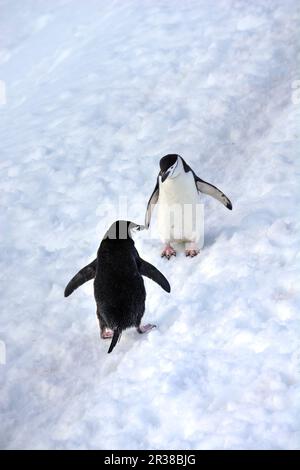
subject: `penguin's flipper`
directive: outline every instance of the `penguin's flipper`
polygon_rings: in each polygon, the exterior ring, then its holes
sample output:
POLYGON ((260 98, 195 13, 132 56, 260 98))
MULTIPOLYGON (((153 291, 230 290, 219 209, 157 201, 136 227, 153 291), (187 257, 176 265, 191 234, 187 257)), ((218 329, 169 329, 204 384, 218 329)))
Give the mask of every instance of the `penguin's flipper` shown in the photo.
POLYGON ((145 227, 148 229, 150 225, 151 218, 154 207, 158 200, 159 196, 159 181, 157 176, 157 180, 156 185, 152 193, 148 202, 146 211, 145 220, 145 227))
POLYGON ((151 264, 140 258, 139 259, 140 262, 139 267, 139 271, 142 276, 145 276, 149 278, 161 286, 166 292, 170 293, 171 289, 169 282, 161 272, 151 264))
POLYGON ((199 191, 205 194, 209 195, 217 200, 230 210, 232 210, 232 204, 228 197, 221 191, 216 187, 207 182, 206 182, 198 177, 198 176, 194 175, 195 177, 195 181, 198 191, 199 191))
POLYGON ((97 263, 97 259, 96 259, 88 265, 81 269, 71 280, 66 287, 64 292, 64 296, 67 297, 75 290, 83 284, 88 281, 93 279, 95 277, 96 273, 97 263))

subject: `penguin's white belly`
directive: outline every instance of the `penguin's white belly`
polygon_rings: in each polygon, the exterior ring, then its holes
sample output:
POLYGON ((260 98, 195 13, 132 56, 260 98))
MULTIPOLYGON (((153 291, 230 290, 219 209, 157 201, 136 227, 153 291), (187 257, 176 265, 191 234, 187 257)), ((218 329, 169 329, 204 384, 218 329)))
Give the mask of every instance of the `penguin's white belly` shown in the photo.
POLYGON ((161 239, 165 243, 171 241, 180 242, 184 241, 189 242, 197 241, 199 229, 198 225, 199 221, 198 213, 199 205, 199 198, 192 172, 179 174, 175 179, 167 179, 164 183, 160 183, 158 207, 158 228, 161 239))

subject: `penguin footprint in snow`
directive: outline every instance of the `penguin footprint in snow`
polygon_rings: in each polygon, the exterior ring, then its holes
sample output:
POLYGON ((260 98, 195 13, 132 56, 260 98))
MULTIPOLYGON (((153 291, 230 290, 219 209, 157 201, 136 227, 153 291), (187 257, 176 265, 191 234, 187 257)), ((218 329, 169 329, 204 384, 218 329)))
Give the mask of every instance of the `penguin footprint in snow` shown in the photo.
POLYGON ((97 258, 78 272, 71 280, 65 288, 65 297, 69 296, 73 291, 89 280, 94 279, 94 293, 97 309, 97 316, 99 321, 101 338, 112 338, 108 353, 112 351, 121 335, 122 331, 130 327, 135 327, 140 334, 150 331, 155 325, 142 325, 141 321, 145 310, 146 293, 142 276, 146 276, 156 282, 167 292, 171 291, 170 284, 160 271, 139 256, 132 238, 132 231, 145 228, 134 223, 127 221, 116 221, 106 233, 98 249, 97 258))

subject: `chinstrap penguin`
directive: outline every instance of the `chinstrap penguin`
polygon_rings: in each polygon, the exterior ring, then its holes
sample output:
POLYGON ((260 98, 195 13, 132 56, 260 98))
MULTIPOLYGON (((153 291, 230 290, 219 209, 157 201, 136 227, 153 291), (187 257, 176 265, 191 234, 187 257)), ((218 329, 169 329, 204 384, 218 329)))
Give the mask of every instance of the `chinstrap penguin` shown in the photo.
POLYGON ((231 211, 232 209, 232 204, 226 195, 216 187, 198 177, 192 169, 179 154, 169 154, 160 159, 160 171, 157 178, 156 185, 147 205, 145 220, 145 227, 149 228, 151 217, 155 204, 158 203, 158 229, 162 240, 165 245, 161 255, 169 260, 172 256, 176 256, 176 252, 170 243, 177 242, 181 242, 185 243, 185 252, 186 256, 194 257, 200 252, 197 242, 196 211, 199 200, 199 192, 209 195, 216 199, 231 211))
POLYGON ((141 258, 136 250, 132 236, 133 231, 145 228, 130 221, 119 221, 114 223, 106 233, 97 252, 97 258, 78 272, 66 286, 64 294, 66 298, 82 284, 94 278, 94 293, 97 309, 97 315, 100 327, 100 337, 104 339, 112 338, 108 353, 112 351, 121 335, 122 331, 130 327, 135 327, 140 334, 150 331, 156 325, 140 325, 145 309, 146 293, 142 276, 146 276, 156 282, 167 292, 171 291, 169 283, 162 273, 149 263, 141 258))

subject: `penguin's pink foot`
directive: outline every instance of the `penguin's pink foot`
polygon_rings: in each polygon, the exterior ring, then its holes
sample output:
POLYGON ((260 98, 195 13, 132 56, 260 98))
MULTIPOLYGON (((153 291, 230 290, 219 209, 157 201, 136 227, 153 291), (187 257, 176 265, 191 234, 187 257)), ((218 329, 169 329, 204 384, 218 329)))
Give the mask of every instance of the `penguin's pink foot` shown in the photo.
POLYGON ((154 328, 156 327, 156 325, 148 324, 144 325, 140 325, 139 327, 137 327, 138 334, 139 333, 141 334, 146 333, 150 331, 154 328))
POLYGON ((192 243, 187 243, 185 247, 185 255, 188 257, 194 257, 198 255, 200 251, 200 250, 197 245, 198 244, 192 243))
POLYGON ((108 339, 112 338, 114 333, 113 330, 110 329, 105 327, 106 328, 101 329, 101 334, 100 332, 101 339, 108 339))
POLYGON ((175 256, 176 258, 176 252, 172 246, 170 245, 166 245, 161 254, 161 257, 166 257, 168 260, 172 257, 170 256, 175 256))
POLYGON ((201 250, 185 250, 185 253, 186 257, 194 257, 198 255, 200 251, 201 250))

